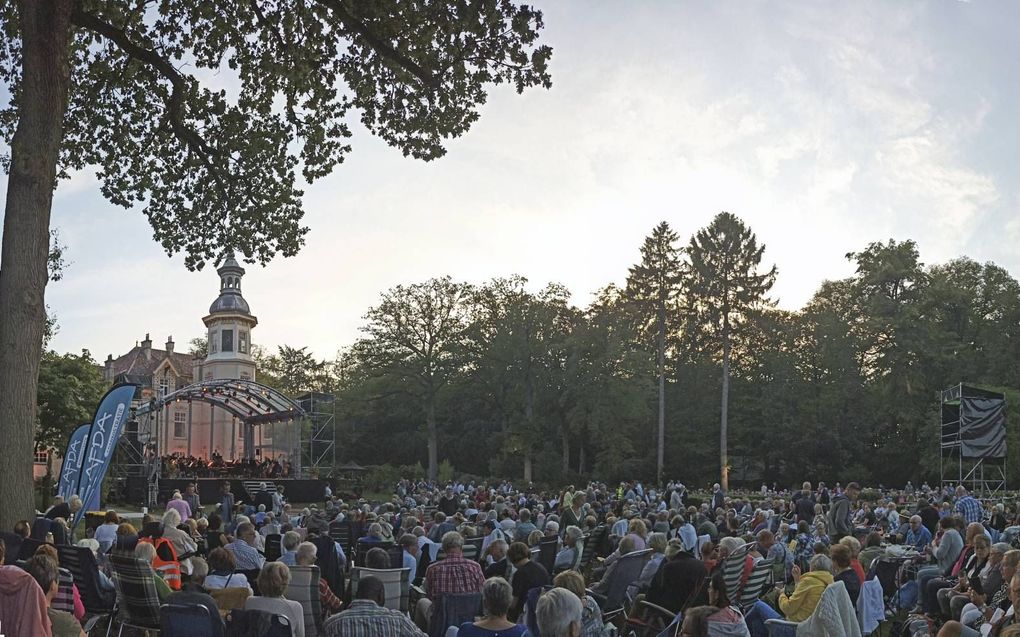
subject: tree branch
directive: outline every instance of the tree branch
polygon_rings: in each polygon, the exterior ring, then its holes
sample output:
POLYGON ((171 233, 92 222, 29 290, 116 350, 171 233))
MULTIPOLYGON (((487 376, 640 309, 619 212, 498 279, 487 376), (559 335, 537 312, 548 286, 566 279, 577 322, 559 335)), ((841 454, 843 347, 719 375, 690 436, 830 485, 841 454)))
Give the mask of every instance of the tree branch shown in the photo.
POLYGON ((358 35, 381 56, 413 75, 425 86, 432 90, 436 89, 439 82, 437 77, 423 68, 404 54, 394 48, 382 38, 377 35, 362 21, 347 10, 343 0, 315 0, 321 5, 329 9, 340 22, 350 31, 358 35))
POLYGON ((189 150, 197 155, 216 182, 224 198, 229 201, 229 195, 224 179, 211 157, 216 154, 195 130, 188 126, 185 120, 184 103, 187 82, 170 61, 160 55, 133 42, 125 31, 82 9, 80 4, 76 4, 72 12, 72 21, 75 25, 88 30, 111 41, 130 58, 141 62, 170 82, 172 89, 170 96, 164 100, 171 129, 174 134, 189 150))
POLYGON ((282 36, 279 31, 275 26, 270 24, 260 6, 258 0, 250 0, 250 4, 254 14, 260 26, 268 31, 276 41, 281 51, 288 48, 282 36))

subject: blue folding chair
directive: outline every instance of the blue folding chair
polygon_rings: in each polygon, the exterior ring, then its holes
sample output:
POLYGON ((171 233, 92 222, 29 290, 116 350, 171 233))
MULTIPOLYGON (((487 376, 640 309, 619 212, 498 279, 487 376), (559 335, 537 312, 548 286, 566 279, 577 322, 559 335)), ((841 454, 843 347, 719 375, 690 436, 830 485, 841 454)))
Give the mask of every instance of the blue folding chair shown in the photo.
POLYGON ((223 622, 218 618, 212 618, 206 606, 198 605, 165 604, 160 607, 160 625, 161 637, 223 637, 223 622))

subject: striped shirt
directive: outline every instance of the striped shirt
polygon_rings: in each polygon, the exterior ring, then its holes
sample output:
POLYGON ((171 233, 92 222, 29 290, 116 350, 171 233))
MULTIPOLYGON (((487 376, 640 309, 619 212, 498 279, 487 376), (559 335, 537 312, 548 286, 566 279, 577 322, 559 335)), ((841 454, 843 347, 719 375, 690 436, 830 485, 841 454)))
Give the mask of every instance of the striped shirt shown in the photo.
POLYGON ((376 637, 384 635, 388 637, 427 637, 408 617, 398 611, 381 607, 371 600, 356 600, 352 601, 348 609, 329 618, 323 626, 323 636, 328 637, 376 637))

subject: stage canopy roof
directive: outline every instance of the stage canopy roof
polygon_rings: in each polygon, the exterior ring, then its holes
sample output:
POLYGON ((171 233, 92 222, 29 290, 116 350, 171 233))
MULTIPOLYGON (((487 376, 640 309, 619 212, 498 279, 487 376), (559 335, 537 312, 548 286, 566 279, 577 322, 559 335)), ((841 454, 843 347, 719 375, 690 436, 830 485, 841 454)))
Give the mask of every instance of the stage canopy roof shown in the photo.
POLYGON ((213 379, 192 384, 167 395, 162 399, 153 401, 138 410, 138 415, 156 411, 174 402, 197 401, 211 404, 230 413, 245 424, 259 424, 283 422, 302 417, 305 413, 295 402, 275 389, 253 381, 228 379, 213 379))

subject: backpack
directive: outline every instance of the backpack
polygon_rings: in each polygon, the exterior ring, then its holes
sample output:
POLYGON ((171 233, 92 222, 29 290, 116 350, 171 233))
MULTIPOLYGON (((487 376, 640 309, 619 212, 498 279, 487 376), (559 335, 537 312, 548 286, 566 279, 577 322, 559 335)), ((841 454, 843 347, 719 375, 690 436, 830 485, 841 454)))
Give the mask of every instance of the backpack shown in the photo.
POLYGON ((918 598, 918 586, 916 580, 907 580, 896 592, 892 597, 890 601, 891 606, 895 609, 908 610, 916 606, 918 598))

